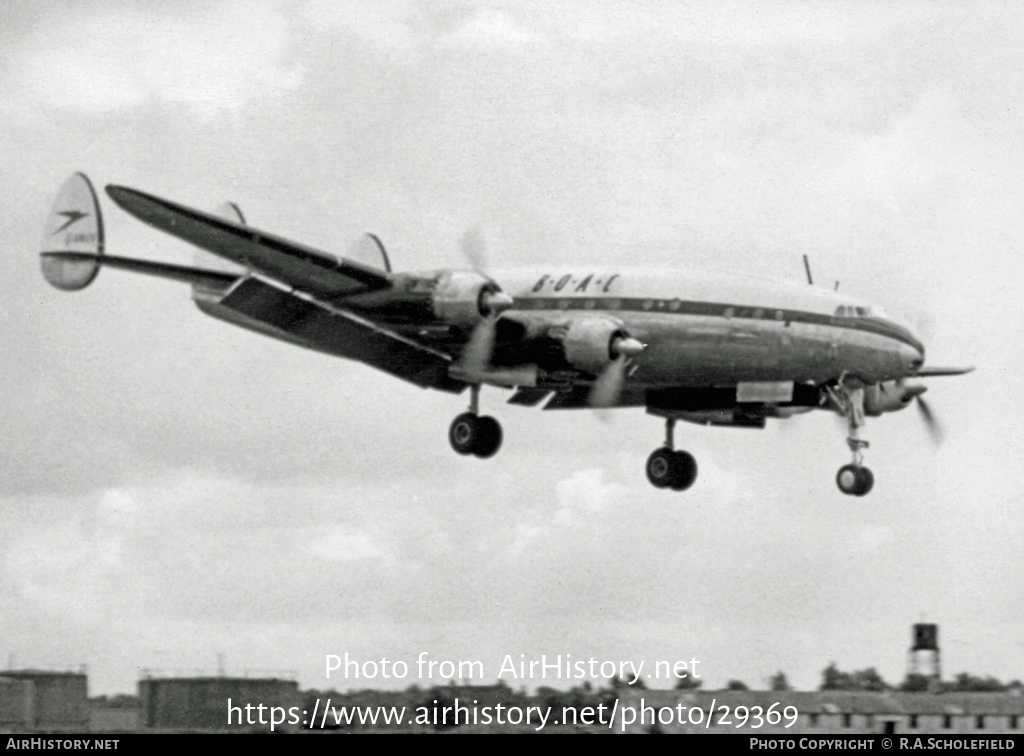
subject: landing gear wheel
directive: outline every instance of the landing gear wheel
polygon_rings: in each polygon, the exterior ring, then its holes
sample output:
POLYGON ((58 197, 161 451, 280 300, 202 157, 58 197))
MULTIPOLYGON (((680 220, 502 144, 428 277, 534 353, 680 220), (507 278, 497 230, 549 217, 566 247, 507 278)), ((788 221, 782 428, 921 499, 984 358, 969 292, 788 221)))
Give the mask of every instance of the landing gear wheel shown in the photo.
POLYGON ((676 467, 675 454, 671 449, 663 447, 654 451, 649 457, 646 464, 646 472, 649 482, 657 488, 667 488, 674 482, 674 471, 676 467))
POLYGON ((698 470, 695 458, 689 453, 685 451, 677 451, 673 453, 673 479, 669 486, 673 491, 683 491, 692 486, 696 479, 698 470))
POLYGON ((874 483, 874 478, 872 473, 869 468, 861 467, 860 469, 862 476, 862 484, 860 490, 855 494, 858 496, 863 496, 870 492, 874 483))
POLYGON ((472 453, 479 458, 488 458, 494 455, 499 449, 502 443, 503 435, 501 427, 498 421, 492 417, 484 416, 476 419, 476 437, 473 443, 472 453))
POLYGON ((468 455, 473 453, 479 434, 479 423, 478 418, 475 414, 467 412, 460 415, 455 418, 449 428, 449 440, 452 447, 456 452, 462 455, 468 455))
POLYGON ((836 478, 837 485, 842 492, 847 495, 864 496, 872 489, 874 481, 873 475, 868 468, 852 464, 842 466, 838 472, 836 478))

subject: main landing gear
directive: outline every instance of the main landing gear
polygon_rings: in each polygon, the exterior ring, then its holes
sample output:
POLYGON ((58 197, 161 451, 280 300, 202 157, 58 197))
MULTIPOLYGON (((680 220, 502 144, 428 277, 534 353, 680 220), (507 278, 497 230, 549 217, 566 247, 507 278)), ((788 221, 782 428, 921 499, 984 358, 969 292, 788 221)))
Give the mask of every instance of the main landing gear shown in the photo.
POLYGON ((479 417, 479 384, 473 384, 471 388, 471 398, 469 411, 456 417, 449 428, 449 440, 452 447, 457 453, 464 455, 474 455, 480 458, 489 458, 499 450, 503 439, 502 429, 497 420, 490 416, 479 417))
POLYGON ((652 453, 646 462, 646 474, 651 484, 658 488, 669 488, 676 491, 683 491, 689 488, 696 479, 698 470, 695 458, 686 451, 674 451, 673 433, 676 420, 669 417, 666 421, 666 438, 665 445, 652 453))
POLYGON ((873 473, 862 464, 863 458, 862 450, 868 448, 869 443, 859 438, 859 428, 864 425, 864 387, 860 382, 852 379, 841 379, 837 388, 828 390, 848 422, 849 434, 847 442, 853 457, 852 463, 840 468, 836 477, 837 487, 846 495, 864 496, 872 489, 874 481, 873 473))

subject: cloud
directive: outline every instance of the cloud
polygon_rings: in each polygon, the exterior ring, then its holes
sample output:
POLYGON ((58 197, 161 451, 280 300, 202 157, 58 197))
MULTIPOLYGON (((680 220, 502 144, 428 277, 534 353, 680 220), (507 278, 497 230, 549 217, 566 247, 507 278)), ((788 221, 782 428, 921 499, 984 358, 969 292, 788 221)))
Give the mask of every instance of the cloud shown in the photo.
POLYGON ((877 552, 888 547, 896 540, 893 528, 887 525, 873 525, 861 528, 858 532, 852 533, 849 538, 851 550, 855 552, 877 552))
POLYGON ((307 552, 321 559, 334 562, 344 562, 386 558, 388 555, 386 550, 371 533, 361 529, 341 524, 318 525, 317 533, 304 548, 307 552))
POLYGON ((607 480, 604 468, 590 468, 573 472, 566 478, 557 481, 554 486, 557 505, 555 512, 532 510, 526 521, 516 524, 513 537, 508 548, 509 556, 516 557, 532 547, 539 549, 546 548, 546 540, 558 534, 569 536, 573 531, 601 529, 606 518, 628 493, 628 486, 607 480))
POLYGON ((443 41, 447 45, 476 49, 495 48, 510 50, 520 49, 547 42, 545 35, 520 22, 511 15, 502 11, 491 9, 484 9, 470 15, 464 22, 453 28, 443 41))
POLYGON ((69 14, 66 7, 47 16, 16 48, 2 87, 15 93, 11 101, 35 107, 92 115, 115 114, 154 104, 184 107, 189 113, 202 118, 211 118, 256 104, 264 108, 283 93, 301 86, 305 71, 297 59, 295 42, 289 33, 287 19, 267 3, 218 3, 203 11, 187 15, 146 11, 133 4, 115 11, 78 10, 69 14))
POLYGON ((304 22, 315 29, 335 35, 339 33, 355 38, 362 49, 398 65, 432 65, 432 59, 438 52, 497 53, 515 53, 550 41, 546 35, 512 13, 499 9, 453 4, 431 6, 422 4, 380 3, 337 3, 326 0, 312 0, 300 11, 304 22))
POLYGON ((556 484, 556 493, 559 509, 556 519, 563 521, 570 521, 577 517, 606 512, 614 506, 618 499, 629 490, 624 485, 605 480, 605 471, 601 468, 591 468, 577 471, 556 484))

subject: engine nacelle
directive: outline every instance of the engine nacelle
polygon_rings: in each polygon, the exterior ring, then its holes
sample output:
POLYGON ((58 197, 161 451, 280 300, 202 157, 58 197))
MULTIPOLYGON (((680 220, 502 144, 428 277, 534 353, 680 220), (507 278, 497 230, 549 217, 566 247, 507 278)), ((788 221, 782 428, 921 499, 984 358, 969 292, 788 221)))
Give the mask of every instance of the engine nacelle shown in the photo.
POLYGON ((432 293, 432 306, 434 314, 438 319, 463 328, 472 328, 482 318, 497 314, 512 306, 513 300, 501 292, 499 286, 492 280, 474 271, 463 271, 456 270, 442 272, 432 293))
POLYGON ((885 412, 890 412, 904 409, 912 402, 915 397, 923 393, 927 389, 922 385, 915 383, 909 383, 903 379, 887 381, 867 385, 864 389, 864 406, 865 414, 871 416, 878 416, 885 412))
POLYGON ((564 333, 557 336, 562 344, 566 360, 572 367, 594 374, 599 374, 614 360, 620 357, 631 357, 643 350, 644 345, 625 331, 620 322, 606 318, 575 318, 564 329, 564 333))

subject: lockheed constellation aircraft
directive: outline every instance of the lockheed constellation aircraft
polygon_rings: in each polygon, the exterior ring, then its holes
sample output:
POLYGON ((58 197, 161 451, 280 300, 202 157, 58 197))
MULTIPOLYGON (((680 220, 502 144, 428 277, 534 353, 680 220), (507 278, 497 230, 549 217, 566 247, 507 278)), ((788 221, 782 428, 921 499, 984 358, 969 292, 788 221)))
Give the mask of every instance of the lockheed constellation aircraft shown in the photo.
POLYGON ((691 453, 673 448, 675 422, 763 429, 768 418, 786 418, 818 408, 846 418, 852 461, 839 469, 836 482, 842 493, 863 496, 873 487, 873 473, 862 464, 864 418, 903 409, 915 399, 930 429, 936 429, 919 378, 963 374, 973 369, 924 367, 924 347, 914 335, 874 306, 833 289, 809 285, 793 282, 679 270, 542 269, 489 275, 474 269, 395 273, 382 243, 371 234, 347 258, 305 246, 250 227, 236 205, 227 202, 217 214, 199 211, 132 189, 111 185, 105 191, 120 208, 153 227, 197 246, 205 263, 191 267, 104 254, 102 211, 87 176, 76 172, 62 186, 45 228, 41 257, 43 275, 55 287, 73 292, 89 285, 103 265, 190 283, 195 304, 209 316, 308 348, 355 359, 417 385, 457 394, 470 389, 469 410, 455 418, 449 429, 450 444, 458 454, 492 457, 502 444, 502 429, 495 418, 479 415, 481 385, 515 388, 509 403, 553 409, 640 407, 665 420, 666 441, 647 458, 646 475, 655 487, 682 491, 694 484, 698 467, 691 453))

